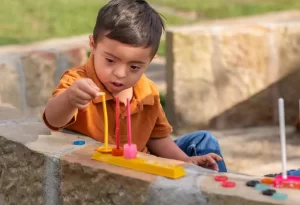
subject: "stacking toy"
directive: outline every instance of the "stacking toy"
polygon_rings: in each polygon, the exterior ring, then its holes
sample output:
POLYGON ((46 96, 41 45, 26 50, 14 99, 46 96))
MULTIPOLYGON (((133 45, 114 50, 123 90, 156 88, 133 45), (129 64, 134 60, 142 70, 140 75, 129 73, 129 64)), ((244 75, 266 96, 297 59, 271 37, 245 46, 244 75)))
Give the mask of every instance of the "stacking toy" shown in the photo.
POLYGON ((135 159, 137 155, 137 147, 136 145, 131 143, 131 124, 130 107, 130 102, 128 98, 127 99, 127 107, 126 105, 127 113, 127 130, 128 144, 124 144, 124 157, 127 159, 135 159))
POLYGON ((120 125, 119 120, 120 110, 120 106, 119 99, 120 98, 116 97, 116 128, 115 132, 116 136, 116 148, 113 148, 112 151, 112 155, 115 156, 123 156, 123 148, 120 147, 120 131, 119 127, 120 125))
POLYGON ((275 177, 273 186, 277 188, 287 188, 300 189, 300 177, 298 176, 287 176, 286 161, 286 145, 285 126, 285 121, 284 106, 284 102, 282 98, 281 97, 278 101, 279 113, 280 132, 281 146, 282 167, 282 175, 279 175, 275 177))
POLYGON ((104 118, 104 146, 98 148, 97 151, 101 152, 102 153, 111 153, 112 151, 112 147, 109 147, 108 144, 108 119, 107 115, 106 102, 105 93, 103 92, 99 93, 102 95, 102 103, 104 118))

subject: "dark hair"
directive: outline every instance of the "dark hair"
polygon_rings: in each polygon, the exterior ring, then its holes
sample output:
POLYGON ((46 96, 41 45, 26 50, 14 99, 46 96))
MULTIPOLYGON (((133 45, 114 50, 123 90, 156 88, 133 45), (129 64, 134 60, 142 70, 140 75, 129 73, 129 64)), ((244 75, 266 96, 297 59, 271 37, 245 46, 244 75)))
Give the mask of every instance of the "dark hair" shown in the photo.
POLYGON ((145 0, 111 0, 111 1, 99 10, 99 11, 94 29, 93 36, 95 43, 104 35, 112 40, 116 40, 123 43, 138 47, 144 47, 146 48, 151 47, 153 56, 154 56, 158 49, 160 40, 162 33, 165 28, 164 23, 159 13, 154 10, 145 0))

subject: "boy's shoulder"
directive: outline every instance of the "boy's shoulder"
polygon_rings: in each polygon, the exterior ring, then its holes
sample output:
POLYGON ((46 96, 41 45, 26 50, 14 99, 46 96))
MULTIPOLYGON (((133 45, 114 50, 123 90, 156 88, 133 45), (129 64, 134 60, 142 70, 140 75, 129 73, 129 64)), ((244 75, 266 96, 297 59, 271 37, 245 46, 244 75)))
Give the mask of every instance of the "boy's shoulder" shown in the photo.
POLYGON ((144 74, 138 82, 136 86, 134 87, 136 88, 142 93, 145 95, 149 95, 150 94, 155 97, 158 97, 159 95, 159 90, 157 86, 154 81, 151 80, 144 74))
POLYGON ((71 78, 69 79, 78 78, 84 78, 88 77, 88 73, 86 67, 86 65, 81 65, 83 66, 73 67, 68 69, 63 72, 62 77, 63 78, 71 78))

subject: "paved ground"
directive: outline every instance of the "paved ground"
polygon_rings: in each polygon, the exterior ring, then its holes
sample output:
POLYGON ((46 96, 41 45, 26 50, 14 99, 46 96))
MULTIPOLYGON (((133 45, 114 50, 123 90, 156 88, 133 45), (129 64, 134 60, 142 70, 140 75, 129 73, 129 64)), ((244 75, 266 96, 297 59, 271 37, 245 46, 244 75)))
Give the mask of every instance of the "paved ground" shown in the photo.
MULTIPOLYGON (((238 129, 234 130, 212 131, 218 139, 222 148, 224 157, 229 169, 240 172, 252 175, 262 175, 281 172, 281 148, 279 132, 279 127, 258 127, 256 128, 238 129)), ((300 168, 300 151, 299 147, 300 143, 300 134, 295 132, 294 127, 286 127, 286 136, 287 164, 287 168, 290 169, 300 168)))

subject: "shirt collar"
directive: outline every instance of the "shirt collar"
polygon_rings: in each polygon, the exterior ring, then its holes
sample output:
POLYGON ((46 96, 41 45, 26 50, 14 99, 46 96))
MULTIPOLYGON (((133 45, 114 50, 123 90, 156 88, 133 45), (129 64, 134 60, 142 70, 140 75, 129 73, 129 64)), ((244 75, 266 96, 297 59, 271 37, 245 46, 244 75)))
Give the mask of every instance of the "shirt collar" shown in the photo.
MULTIPOLYGON (((144 105, 153 105, 154 103, 154 98, 150 84, 152 82, 143 74, 139 81, 133 87, 134 99, 135 97, 139 104, 140 103, 144 105)), ((115 99, 114 98, 101 82, 97 76, 95 69, 94 62, 94 55, 92 52, 90 56, 88 59, 86 66, 88 77, 92 79, 95 84, 99 87, 102 92, 105 92, 106 101, 111 100, 115 99)), ((93 100, 93 103, 97 104, 102 102, 102 96, 99 96, 93 100)))

